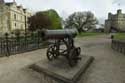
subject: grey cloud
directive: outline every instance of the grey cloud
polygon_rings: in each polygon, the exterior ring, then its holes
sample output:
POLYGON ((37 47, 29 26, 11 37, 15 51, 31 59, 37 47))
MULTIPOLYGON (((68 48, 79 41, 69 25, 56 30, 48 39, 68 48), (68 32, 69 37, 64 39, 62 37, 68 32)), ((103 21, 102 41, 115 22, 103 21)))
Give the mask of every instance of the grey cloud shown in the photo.
POLYGON ((121 6, 125 6, 125 0, 114 0, 112 4, 116 4, 120 6, 121 4, 121 6))
MULTIPOLYGON (((104 17, 102 18, 107 18, 108 11, 109 12, 115 13, 118 8, 123 9, 123 13, 125 10, 124 11, 125 7, 121 6, 122 7, 117 6, 117 3, 121 2, 120 3, 125 5, 125 0, 16 0, 18 4, 23 4, 24 7, 31 9, 34 11, 39 11, 49 9, 55 9, 60 15, 61 16, 64 18, 65 18, 72 13, 76 11, 92 11, 96 16, 96 17, 100 18, 104 17)), ((12 0, 4 0, 7 1, 14 1, 12 0)))

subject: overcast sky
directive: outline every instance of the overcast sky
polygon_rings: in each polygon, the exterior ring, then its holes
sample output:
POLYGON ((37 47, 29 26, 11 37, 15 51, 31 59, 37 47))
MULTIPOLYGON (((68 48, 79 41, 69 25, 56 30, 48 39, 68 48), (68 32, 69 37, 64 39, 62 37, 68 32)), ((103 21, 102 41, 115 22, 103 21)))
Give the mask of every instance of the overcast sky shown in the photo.
MULTIPOLYGON (((76 11, 92 11, 95 15, 96 17, 100 19, 104 19, 107 18, 108 12, 116 13, 117 8, 118 9, 122 9, 124 13, 125 11, 125 0, 16 0, 16 1, 18 5, 22 4, 25 7, 35 12, 35 11, 39 11, 49 9, 54 9, 58 12, 61 17, 65 18, 72 13, 76 11)), ((11 2, 14 0, 5 0, 5 2, 11 2)))

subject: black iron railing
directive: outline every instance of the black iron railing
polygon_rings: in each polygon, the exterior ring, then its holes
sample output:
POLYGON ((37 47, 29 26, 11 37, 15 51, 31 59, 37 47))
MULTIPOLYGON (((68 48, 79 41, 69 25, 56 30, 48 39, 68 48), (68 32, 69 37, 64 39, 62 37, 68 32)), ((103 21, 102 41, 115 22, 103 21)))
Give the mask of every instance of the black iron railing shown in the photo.
POLYGON ((125 54, 125 40, 119 40, 113 39, 112 42, 112 48, 117 51, 121 53, 125 54))
POLYGON ((27 33, 29 34, 26 33, 22 35, 18 35, 20 34, 13 36, 11 35, 10 37, 10 34, 6 33, 5 36, 0 38, 0 56, 9 56, 15 54, 21 53, 34 50, 42 48, 43 44, 42 38, 40 36, 39 32, 35 33, 29 33, 31 34, 27 33))

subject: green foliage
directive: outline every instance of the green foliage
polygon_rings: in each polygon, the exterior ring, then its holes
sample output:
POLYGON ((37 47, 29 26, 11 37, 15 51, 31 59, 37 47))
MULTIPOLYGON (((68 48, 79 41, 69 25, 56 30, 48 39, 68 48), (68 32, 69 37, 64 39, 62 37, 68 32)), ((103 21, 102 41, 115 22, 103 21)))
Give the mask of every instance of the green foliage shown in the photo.
POLYGON ((30 17, 28 22, 30 26, 29 25, 29 30, 32 31, 40 30, 44 28, 47 29, 61 29, 62 27, 61 23, 61 19, 57 12, 55 10, 51 9, 50 10, 44 11, 40 11, 38 12, 34 15, 30 17))
POLYGON ((41 12, 48 16, 51 22, 50 29, 61 29, 62 27, 61 23, 61 19, 57 12, 55 10, 51 9, 49 10, 41 12))
POLYGON ((32 31, 40 30, 44 28, 47 29, 50 27, 51 23, 51 22, 48 16, 44 14, 41 12, 37 12, 36 14, 30 17, 28 21, 29 25, 29 30, 32 31))

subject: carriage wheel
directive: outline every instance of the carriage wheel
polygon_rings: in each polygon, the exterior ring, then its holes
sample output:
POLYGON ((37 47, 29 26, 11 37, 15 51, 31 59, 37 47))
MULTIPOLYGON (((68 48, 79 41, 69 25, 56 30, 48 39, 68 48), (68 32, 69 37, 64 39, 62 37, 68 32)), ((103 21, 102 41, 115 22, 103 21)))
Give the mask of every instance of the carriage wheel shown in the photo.
POLYGON ((78 55, 79 57, 78 53, 78 49, 76 48, 72 48, 74 49, 70 49, 72 50, 70 51, 68 59, 69 59, 69 65, 72 67, 76 65, 78 61, 78 55))
POLYGON ((59 54, 59 50, 57 46, 57 45, 54 44, 53 47, 53 49, 52 49, 54 53, 53 55, 55 59, 58 58, 59 54))
POLYGON ((47 53, 47 58, 51 61, 56 58, 58 57, 57 52, 56 54, 57 50, 57 49, 56 45, 52 45, 48 48, 47 53))
POLYGON ((47 52, 47 56, 48 60, 52 61, 54 58, 53 45, 52 45, 48 48, 47 52))

